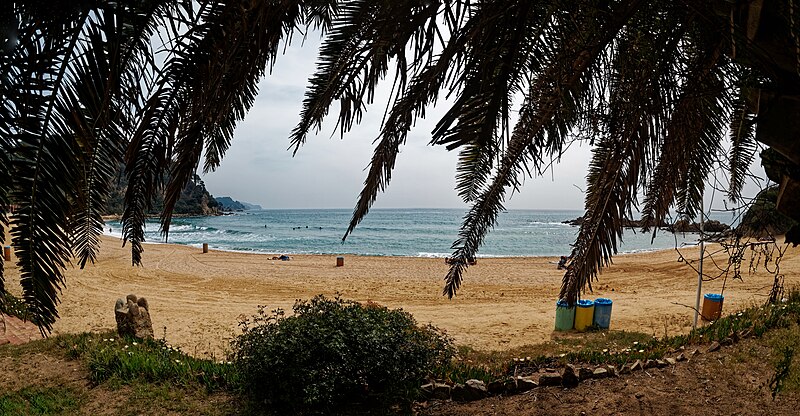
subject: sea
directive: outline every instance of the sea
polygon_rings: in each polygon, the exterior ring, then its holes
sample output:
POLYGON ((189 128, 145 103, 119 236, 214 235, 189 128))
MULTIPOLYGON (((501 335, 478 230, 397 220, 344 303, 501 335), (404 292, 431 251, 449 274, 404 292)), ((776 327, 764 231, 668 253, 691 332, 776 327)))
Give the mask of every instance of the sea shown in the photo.
MULTIPOLYGON (((168 242, 162 237, 157 220, 147 221, 145 232, 146 241, 153 243, 170 243, 201 247, 204 242, 215 250, 277 254, 341 254, 378 256, 445 257, 452 255, 451 247, 457 236, 465 211, 458 209, 373 209, 350 236, 343 243, 342 239, 352 214, 351 209, 270 209, 238 212, 217 216, 174 218, 170 229, 168 242)), ((508 210, 499 214, 497 226, 487 235, 477 257, 552 256, 569 255, 579 228, 563 223, 583 215, 581 210, 508 210)), ((674 234, 659 230, 654 239, 652 233, 642 233, 638 230, 627 230, 618 248, 621 253, 652 251, 697 244, 698 234, 674 234)), ((121 229, 119 221, 107 221, 105 233, 119 237, 121 229)), ((712 214, 710 218, 731 224, 731 214, 712 214)))

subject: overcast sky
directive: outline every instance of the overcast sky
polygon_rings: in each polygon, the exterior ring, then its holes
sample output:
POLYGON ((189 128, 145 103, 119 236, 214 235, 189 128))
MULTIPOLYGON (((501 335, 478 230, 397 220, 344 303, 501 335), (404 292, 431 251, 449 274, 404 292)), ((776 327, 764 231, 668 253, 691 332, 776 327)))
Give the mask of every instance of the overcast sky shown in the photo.
MULTIPOLYGON (((338 114, 338 103, 334 104, 320 134, 310 136, 294 158, 289 150, 289 134, 298 121, 307 80, 314 70, 319 39, 309 39, 302 48, 298 42, 288 48, 285 55, 279 56, 274 71, 260 82, 259 96, 245 120, 238 126, 230 148, 217 171, 202 176, 206 186, 214 196, 230 196, 235 199, 258 204, 265 208, 353 208, 364 181, 373 148, 373 140, 377 137, 390 85, 378 91, 375 104, 369 108, 361 123, 342 138, 334 127, 338 114)), ((401 150, 390 185, 385 193, 379 195, 373 208, 466 208, 455 190, 455 170, 458 151, 449 152, 442 146, 428 146, 432 130, 447 103, 440 103, 440 107, 428 112, 428 118, 418 121, 401 150)), ((527 178, 520 192, 505 202, 508 209, 583 209, 586 170, 591 156, 589 146, 573 146, 546 177, 527 178)), ((750 185, 745 191, 755 192, 756 187, 750 185)))

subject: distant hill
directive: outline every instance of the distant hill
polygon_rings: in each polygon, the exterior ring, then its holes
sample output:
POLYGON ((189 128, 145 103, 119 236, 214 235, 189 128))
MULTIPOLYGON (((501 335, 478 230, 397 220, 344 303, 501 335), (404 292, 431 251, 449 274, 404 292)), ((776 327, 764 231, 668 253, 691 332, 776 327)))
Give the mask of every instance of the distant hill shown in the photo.
MULTIPOLYGON (((179 215, 218 215, 220 210, 219 205, 214 197, 209 193, 200 177, 195 174, 192 179, 186 185, 181 195, 174 208, 173 213, 179 215)), ((124 199, 127 188, 127 179, 124 173, 123 165, 120 164, 116 176, 113 180, 113 185, 106 206, 106 215, 122 215, 124 208, 124 199)), ((163 207, 163 195, 159 194, 151 202, 152 206, 148 213, 150 215, 159 215, 163 207)))
POLYGON ((217 197, 215 198, 220 207, 221 211, 232 211, 255 210, 259 210, 263 208, 259 205, 235 200, 230 197, 227 196, 223 197, 217 197))

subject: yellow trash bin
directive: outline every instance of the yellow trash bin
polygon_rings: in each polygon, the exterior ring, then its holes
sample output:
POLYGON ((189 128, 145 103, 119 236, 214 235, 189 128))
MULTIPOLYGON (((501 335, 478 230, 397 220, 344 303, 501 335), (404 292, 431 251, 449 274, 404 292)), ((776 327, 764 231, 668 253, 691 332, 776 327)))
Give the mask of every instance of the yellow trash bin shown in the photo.
POLYGON ((593 322, 594 308, 594 301, 590 300, 579 300, 577 304, 575 315, 575 319, 574 328, 579 331, 583 331, 587 328, 591 326, 593 322))

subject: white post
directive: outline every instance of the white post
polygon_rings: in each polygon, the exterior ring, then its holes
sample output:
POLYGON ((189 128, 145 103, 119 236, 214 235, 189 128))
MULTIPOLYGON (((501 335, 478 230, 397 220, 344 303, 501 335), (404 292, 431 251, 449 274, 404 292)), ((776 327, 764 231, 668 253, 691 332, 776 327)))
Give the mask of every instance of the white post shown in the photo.
POLYGON ((698 317, 699 313, 703 279, 703 269, 704 247, 704 212, 701 212, 700 225, 700 259, 698 271, 698 281, 696 297, 695 313, 694 317, 693 330, 697 329, 698 317))

